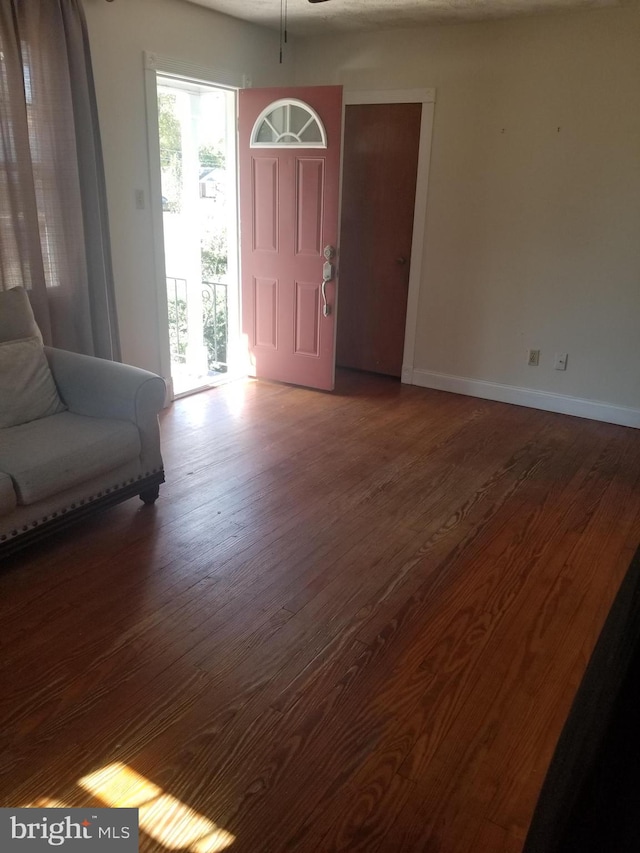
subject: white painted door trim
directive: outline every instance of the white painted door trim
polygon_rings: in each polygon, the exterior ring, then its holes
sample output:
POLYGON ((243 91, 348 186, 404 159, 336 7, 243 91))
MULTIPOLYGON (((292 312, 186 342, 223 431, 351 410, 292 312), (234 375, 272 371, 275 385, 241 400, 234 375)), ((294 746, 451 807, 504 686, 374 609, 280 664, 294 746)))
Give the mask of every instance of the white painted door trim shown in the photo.
MULTIPOLYGON (((418 305, 422 272, 427 206, 429 172, 436 89, 422 89, 359 91, 355 90, 345 91, 343 102, 345 107, 351 104, 420 103, 422 107, 413 226, 403 359, 401 381, 407 384, 413 384, 415 344, 417 335, 418 305)), ((345 123, 343 114, 343 129, 345 123)))

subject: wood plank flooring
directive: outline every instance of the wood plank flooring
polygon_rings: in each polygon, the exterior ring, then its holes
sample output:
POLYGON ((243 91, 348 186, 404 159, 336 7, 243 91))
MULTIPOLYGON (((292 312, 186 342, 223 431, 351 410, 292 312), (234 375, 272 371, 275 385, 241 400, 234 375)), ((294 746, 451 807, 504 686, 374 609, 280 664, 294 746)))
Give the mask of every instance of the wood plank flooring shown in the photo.
POLYGON ((138 805, 141 809, 141 850, 249 853, 339 851, 449 853, 519 853, 552 752, 596 639, 640 538, 640 431, 402 385, 394 380, 341 371, 336 394, 325 394, 270 383, 237 383, 177 402, 161 416, 167 481, 153 509, 131 500, 5 563, 0 574, 0 804, 6 807, 51 802, 69 805, 138 805))

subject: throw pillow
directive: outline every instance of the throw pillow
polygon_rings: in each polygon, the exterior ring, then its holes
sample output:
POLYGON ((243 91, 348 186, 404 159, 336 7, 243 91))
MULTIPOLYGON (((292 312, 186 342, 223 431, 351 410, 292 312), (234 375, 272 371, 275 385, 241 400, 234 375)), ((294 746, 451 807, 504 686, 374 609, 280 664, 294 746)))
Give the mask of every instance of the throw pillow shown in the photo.
POLYGON ((27 292, 24 288, 17 287, 4 291, 0 291, 0 342, 11 341, 28 337, 38 337, 42 342, 42 337, 36 323, 27 292))
POLYGON ((0 428, 10 427, 58 413, 66 409, 59 397, 41 342, 36 336, 0 343, 0 428))

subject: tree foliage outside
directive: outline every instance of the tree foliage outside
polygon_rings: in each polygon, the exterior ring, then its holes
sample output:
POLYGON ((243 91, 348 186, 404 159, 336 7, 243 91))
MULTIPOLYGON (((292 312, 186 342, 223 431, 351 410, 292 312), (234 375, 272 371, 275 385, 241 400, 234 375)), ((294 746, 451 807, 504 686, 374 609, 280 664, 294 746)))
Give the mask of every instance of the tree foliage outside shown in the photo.
POLYGON ((209 369, 219 369, 211 366, 227 361, 228 310, 227 305, 227 285, 217 284, 226 276, 228 263, 227 250, 227 235, 225 227, 219 234, 208 235, 208 239, 202 241, 201 256, 203 283, 203 334, 208 353, 209 369))
POLYGON ((201 259, 203 279, 206 281, 212 281, 217 280, 226 275, 228 259, 227 256, 227 234, 225 227, 220 233, 207 235, 207 238, 202 240, 201 249, 201 259))
POLYGON ((227 284, 218 284, 210 287, 203 287, 203 335, 208 355, 208 367, 210 371, 221 372, 226 372, 227 354, 228 326, 227 284))
MULTIPOLYGON (((227 229, 223 226, 213 231, 209 228, 201 243, 203 323, 203 335, 208 355, 208 367, 210 372, 226 372, 228 323, 227 284, 222 282, 227 272, 227 229)), ((177 97, 174 93, 158 91, 158 111, 160 154, 162 181, 163 209, 170 213, 180 213, 183 177, 182 160, 182 138, 180 122, 177 116, 177 97)), ((173 361, 185 362, 188 337, 186 281, 181 293, 168 291, 168 315, 171 357, 173 361)), ((225 153, 213 144, 199 147, 200 168, 225 168, 225 153)))
POLYGON ((180 209, 182 178, 182 140, 180 124, 176 114, 176 95, 158 91, 158 115, 163 209, 170 212, 179 213, 180 209))
MULTIPOLYGON (((209 235, 207 241, 203 240, 201 249, 203 282, 202 287, 203 317, 203 336, 208 355, 208 368, 210 372, 225 372, 227 359, 228 321, 227 284, 223 280, 227 272, 227 242, 225 229, 221 234, 209 235)), ((185 362, 188 336, 186 285, 183 293, 170 292, 168 300, 170 341, 172 361, 185 362)))
MULTIPOLYGON (((158 91, 158 111, 160 155, 162 182, 162 194, 165 200, 164 209, 170 212, 180 212, 180 201, 182 186, 182 137, 180 123, 176 113, 176 94, 158 91)), ((219 146, 209 145, 199 146, 199 164, 201 169, 208 168, 225 168, 226 162, 225 154, 219 146)))
POLYGON ((168 291, 168 297, 167 302, 171 361, 175 363, 184 363, 186 359, 187 327, 186 299, 180 297, 174 292, 168 291))
POLYGON ((224 169, 226 165, 226 159, 224 154, 220 149, 213 146, 200 146, 199 151, 199 162, 201 168, 220 168, 224 169))
MULTIPOLYGON (((228 310, 227 303, 227 285, 222 283, 213 283, 209 286, 203 286, 203 336, 207 351, 208 369, 210 373, 221 373, 227 370, 228 310)), ((169 296, 168 307, 170 345, 172 362, 185 362, 188 336, 187 303, 185 298, 173 298, 169 296)))

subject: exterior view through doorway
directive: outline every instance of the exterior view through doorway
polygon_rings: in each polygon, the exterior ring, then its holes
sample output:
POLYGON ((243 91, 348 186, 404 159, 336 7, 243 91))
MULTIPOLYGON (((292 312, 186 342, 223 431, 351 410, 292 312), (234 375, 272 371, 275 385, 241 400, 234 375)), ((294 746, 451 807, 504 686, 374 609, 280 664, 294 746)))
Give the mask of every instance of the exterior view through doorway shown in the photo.
POLYGON ((158 74, 156 79, 167 312, 171 378, 175 397, 215 385, 240 372, 238 353, 238 284, 236 127, 236 91, 186 79, 158 74))

